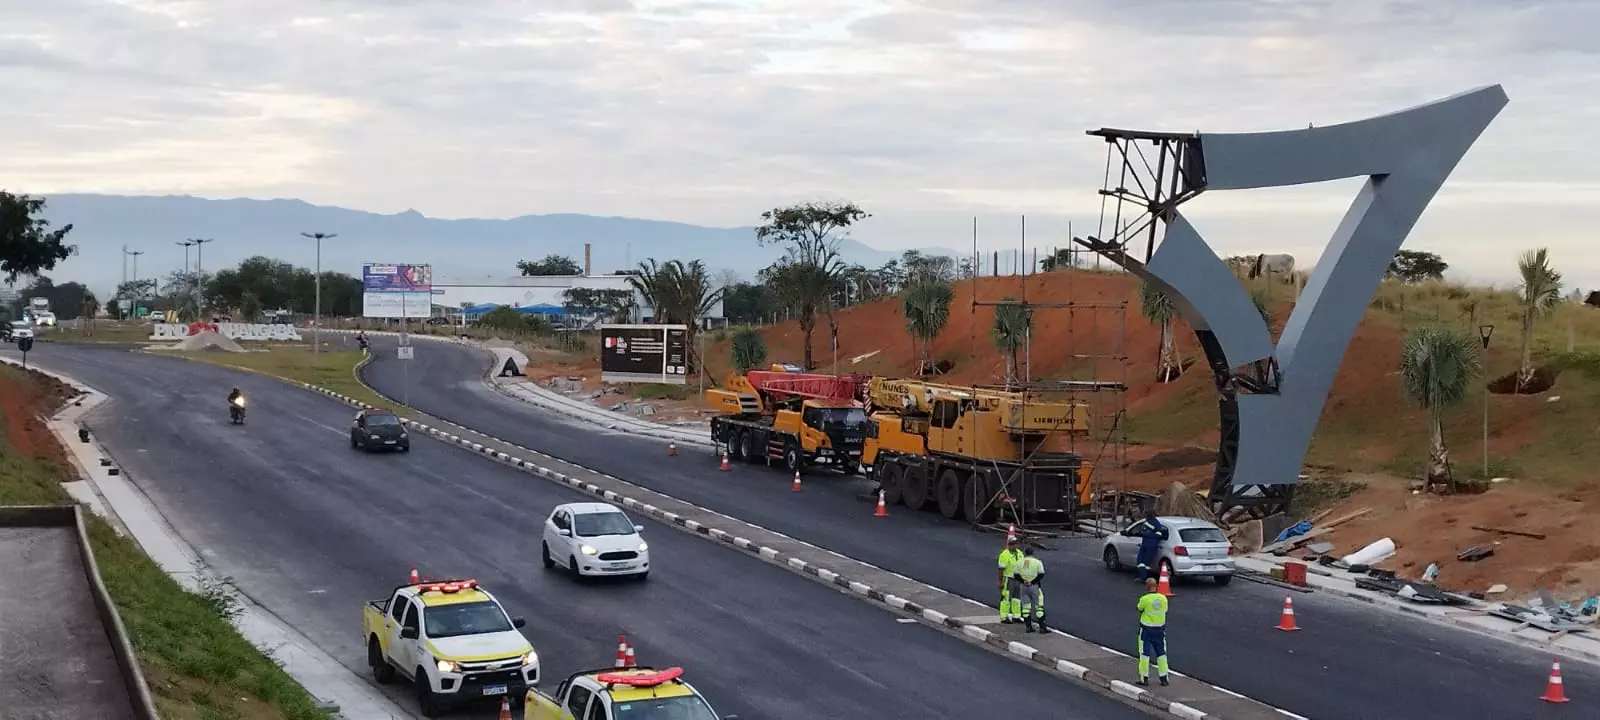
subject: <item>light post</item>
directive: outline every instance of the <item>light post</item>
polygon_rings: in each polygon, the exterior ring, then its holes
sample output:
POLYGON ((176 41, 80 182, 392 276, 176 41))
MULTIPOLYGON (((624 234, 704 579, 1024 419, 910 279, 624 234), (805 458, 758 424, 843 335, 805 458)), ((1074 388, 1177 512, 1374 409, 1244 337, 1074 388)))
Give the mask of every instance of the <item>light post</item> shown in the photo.
POLYGON ((315 355, 320 353, 320 251, 322 240, 337 237, 337 234, 323 233, 319 232, 315 233, 301 232, 302 236, 315 240, 316 246, 315 276, 314 277, 315 297, 313 331, 313 351, 315 355))
POLYGON ((1484 370, 1482 428, 1483 478, 1487 482, 1489 473, 1489 427, 1488 423, 1489 411, 1489 397, 1490 393, 1488 377, 1488 356, 1487 352, 1494 327, 1491 323, 1477 326, 1484 353, 1481 365, 1484 370))
POLYGON ((196 246, 196 254, 194 276, 192 281, 196 314, 196 319, 199 320, 202 309, 202 292, 199 286, 203 271, 203 245, 215 241, 208 238, 195 238, 187 240, 196 246))
MULTIPOLYGON (((135 287, 138 281, 137 266, 137 256, 144 254, 144 251, 132 251, 124 249, 125 255, 132 257, 132 282, 135 287)), ((143 298, 133 297, 135 317, 139 301, 143 298)), ((124 312, 124 318, 128 314, 124 312)), ((129 287, 131 292, 132 286, 129 287)))
MULTIPOLYGON (((187 277, 191 285, 191 292, 195 283, 195 276, 190 274, 189 257, 190 259, 190 249, 198 244, 193 239, 186 239, 182 241, 176 241, 175 244, 185 247, 185 255, 184 276, 187 277)), ((198 308, 196 308, 194 320, 200 320, 198 308)))

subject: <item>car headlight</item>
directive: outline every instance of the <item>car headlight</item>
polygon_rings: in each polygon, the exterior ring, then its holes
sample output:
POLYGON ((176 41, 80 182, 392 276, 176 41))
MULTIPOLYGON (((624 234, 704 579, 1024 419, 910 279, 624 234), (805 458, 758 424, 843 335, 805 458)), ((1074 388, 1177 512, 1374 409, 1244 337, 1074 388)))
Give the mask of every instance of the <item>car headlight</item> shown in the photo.
POLYGON ((371 434, 369 439, 375 439, 373 440, 381 439, 380 435, 375 434, 371 434))
POLYGON ((585 555, 596 555, 598 551, 593 547, 585 544, 580 546, 580 552, 585 555))
POLYGON ((459 664, 453 661, 439 660, 437 663, 437 668, 440 673, 455 673, 459 672, 460 668, 459 664))
POLYGON ((648 552, 649 547, 646 542, 641 541, 638 547, 638 552, 643 553, 648 552))
POLYGON ((537 654, 533 651, 529 651, 522 656, 521 661, 521 665, 525 666, 530 665, 537 664, 538 660, 537 654))

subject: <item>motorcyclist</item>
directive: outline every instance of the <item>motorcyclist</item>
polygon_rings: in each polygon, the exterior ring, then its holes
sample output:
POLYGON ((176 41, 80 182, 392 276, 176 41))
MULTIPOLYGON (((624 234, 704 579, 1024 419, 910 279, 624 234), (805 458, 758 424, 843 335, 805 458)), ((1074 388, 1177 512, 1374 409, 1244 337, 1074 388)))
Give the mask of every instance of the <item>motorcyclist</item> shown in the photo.
POLYGON ((228 397, 228 402, 230 407, 237 406, 243 395, 242 391, 236 387, 234 387, 228 397))
POLYGON ((357 339, 359 347, 364 350, 369 349, 369 343, 364 331, 358 332, 357 339))

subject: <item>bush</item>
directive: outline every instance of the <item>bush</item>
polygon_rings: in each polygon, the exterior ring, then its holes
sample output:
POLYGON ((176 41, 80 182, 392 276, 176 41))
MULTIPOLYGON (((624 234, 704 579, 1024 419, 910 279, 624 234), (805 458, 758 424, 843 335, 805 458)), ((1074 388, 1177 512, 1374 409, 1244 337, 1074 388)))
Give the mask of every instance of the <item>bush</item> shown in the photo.
POLYGON ((744 329, 734 335, 731 345, 732 363, 740 372, 765 365, 767 358, 767 348, 763 338, 758 331, 751 329, 744 329))

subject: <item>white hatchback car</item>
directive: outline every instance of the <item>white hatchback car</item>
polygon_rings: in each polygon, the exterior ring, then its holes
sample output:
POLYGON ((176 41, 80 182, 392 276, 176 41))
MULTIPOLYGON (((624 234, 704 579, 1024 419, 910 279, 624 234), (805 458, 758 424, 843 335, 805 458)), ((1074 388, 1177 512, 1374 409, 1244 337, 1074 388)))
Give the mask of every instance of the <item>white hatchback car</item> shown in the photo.
POLYGON ((650 567, 648 545, 640 536, 644 527, 634 524, 621 509, 607 503, 569 503, 555 507, 544 524, 541 557, 544 567, 550 569, 560 565, 578 578, 598 576, 632 576, 642 580, 647 579, 650 567))
MULTIPOLYGON (((1201 576, 1209 576, 1220 586, 1230 582, 1235 571, 1233 548, 1221 528, 1205 520, 1189 517, 1161 516, 1157 519, 1169 529, 1169 537, 1159 548, 1158 563, 1166 566, 1172 579, 1201 576)), ((1142 538, 1128 533, 1131 525, 1119 533, 1108 535, 1103 544, 1103 559, 1107 568, 1115 571, 1134 565, 1142 538)))

